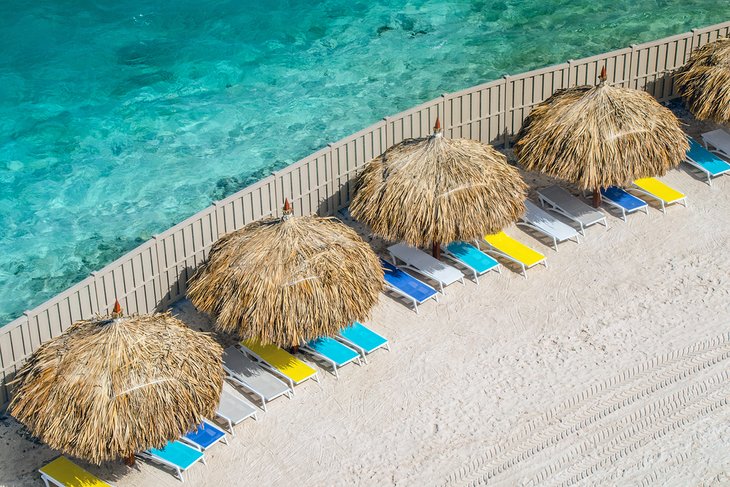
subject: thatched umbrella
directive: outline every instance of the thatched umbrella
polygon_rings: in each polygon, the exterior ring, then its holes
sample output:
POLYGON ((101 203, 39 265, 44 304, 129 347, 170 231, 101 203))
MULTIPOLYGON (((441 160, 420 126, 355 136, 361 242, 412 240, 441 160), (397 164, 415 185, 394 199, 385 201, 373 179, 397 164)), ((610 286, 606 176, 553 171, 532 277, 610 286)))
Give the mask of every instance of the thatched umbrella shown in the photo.
POLYGON ((190 280, 187 294, 194 306, 216 317, 215 326, 219 331, 236 334, 244 339, 254 339, 286 348, 297 347, 303 342, 322 336, 331 336, 354 321, 365 319, 376 302, 383 287, 383 273, 379 260, 370 247, 350 228, 335 219, 312 216, 294 217, 288 199, 284 207, 284 216, 256 221, 220 238, 212 247, 208 260, 190 280))
POLYGON ((121 309, 117 303, 112 318, 76 322, 60 336, 42 345, 17 374, 17 386, 8 411, 29 429, 31 433, 56 450, 95 463, 121 458, 131 465, 135 453, 152 447, 162 447, 167 441, 180 437, 216 410, 223 382, 222 347, 206 334, 194 331, 168 313, 142 316, 121 317, 121 309))
POLYGON ((699 119, 707 119, 722 123, 730 123, 730 37, 719 39, 703 46, 694 52, 687 63, 679 71, 675 79, 677 88, 693 114, 699 119))
POLYGON ((596 207, 600 205, 600 188, 611 186, 629 186, 635 179, 663 175, 682 161, 688 148, 688 142, 677 118, 670 110, 662 106, 650 95, 643 91, 612 86, 606 83, 605 66, 597 86, 582 86, 557 91, 549 98, 535 107, 526 120, 517 137, 514 149, 519 161, 526 169, 540 171, 554 177, 574 183, 581 189, 593 190, 593 202, 596 207))
POLYGON ((356 192, 350 207, 351 215, 369 225, 373 232, 390 241, 403 241, 414 246, 433 245, 433 255, 438 258, 441 244, 461 240, 467 241, 481 238, 486 234, 495 233, 517 220, 525 211, 526 185, 516 169, 508 164, 505 156, 490 146, 477 141, 465 139, 448 139, 444 137, 437 119, 433 135, 424 138, 404 140, 368 163, 359 177, 356 192))

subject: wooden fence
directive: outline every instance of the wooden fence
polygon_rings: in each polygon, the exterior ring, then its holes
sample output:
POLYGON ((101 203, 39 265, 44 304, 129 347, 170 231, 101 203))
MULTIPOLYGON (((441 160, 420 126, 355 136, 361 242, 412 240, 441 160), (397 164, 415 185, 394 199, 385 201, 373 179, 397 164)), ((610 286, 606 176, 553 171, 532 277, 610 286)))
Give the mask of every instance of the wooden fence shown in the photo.
POLYGON ((366 162, 405 138, 426 136, 431 133, 436 117, 440 116, 446 136, 476 139, 500 147, 508 146, 532 108, 547 98, 557 89, 596 82, 601 67, 606 66, 609 81, 624 86, 648 91, 661 102, 677 97, 673 81, 673 72, 686 62, 692 50, 717 38, 730 35, 730 21, 720 24, 646 43, 497 80, 440 97, 393 116, 388 117, 359 132, 332 144, 209 207, 164 232, 65 291, 6 325, 0 329, 0 405, 6 405, 11 391, 7 385, 26 358, 44 342, 60 334, 75 321, 108 312, 117 297, 127 313, 146 313, 164 309, 185 295, 188 279, 195 268, 206 259, 210 247, 220 236, 264 216, 279 215, 284 197, 290 198, 298 214, 332 215, 350 203, 355 177, 366 162))

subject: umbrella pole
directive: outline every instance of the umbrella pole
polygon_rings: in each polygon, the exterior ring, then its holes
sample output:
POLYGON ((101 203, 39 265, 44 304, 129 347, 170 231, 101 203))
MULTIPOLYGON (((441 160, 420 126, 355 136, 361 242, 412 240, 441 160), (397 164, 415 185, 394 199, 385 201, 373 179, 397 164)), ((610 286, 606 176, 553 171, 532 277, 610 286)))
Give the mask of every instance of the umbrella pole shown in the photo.
POLYGON ((436 242, 434 242, 432 248, 432 254, 434 258, 439 259, 440 259, 441 251, 440 244, 436 242))
POLYGON ((128 466, 132 467, 135 463, 135 457, 133 453, 131 454, 130 454, 124 459, 124 463, 128 466))
POLYGON ((595 208, 599 208, 601 204, 601 193, 599 188, 595 188, 593 192, 593 205, 595 208))

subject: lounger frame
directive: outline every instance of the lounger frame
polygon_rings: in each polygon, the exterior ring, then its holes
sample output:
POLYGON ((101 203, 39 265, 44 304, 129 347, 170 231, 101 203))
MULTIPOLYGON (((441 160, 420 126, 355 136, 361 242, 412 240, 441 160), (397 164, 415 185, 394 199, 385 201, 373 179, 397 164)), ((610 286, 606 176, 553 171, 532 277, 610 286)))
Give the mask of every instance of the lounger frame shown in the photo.
MULTIPOLYGON (((245 379, 241 377, 233 371, 225 366, 225 363, 223 367, 226 374, 226 378, 231 382, 239 386, 257 396, 261 400, 262 408, 266 413, 267 409, 266 403, 267 403, 266 397, 262 393, 245 381, 245 379)), ((291 399, 293 391, 290 386, 289 389, 269 398, 269 402, 285 394, 291 399)), ((257 361, 255 362, 259 363, 261 362, 257 361)))
POLYGON ((608 226, 607 219, 605 215, 589 223, 585 224, 579 220, 573 215, 564 210, 557 204, 538 191, 538 199, 541 205, 545 208, 561 215, 576 223, 580 226, 579 233, 585 236, 585 228, 594 224, 599 223, 603 225, 608 231, 608 226))
MULTIPOLYGON (((178 478, 181 482, 184 482, 183 473, 193 466, 199 461, 206 465, 205 457, 202 456, 186 468, 183 468, 147 451, 135 453, 135 456, 163 465, 175 471, 178 478)), ((202 449, 187 443, 182 443, 189 447, 197 450, 202 453, 202 449)))
POLYGON ((268 362, 239 342, 238 347, 245 353, 260 364, 264 368, 283 379, 289 386, 291 393, 295 395, 294 386, 299 384, 311 378, 318 383, 320 383, 318 372, 315 369, 315 373, 297 382, 295 382, 280 371, 268 363, 268 362))
POLYGON ((573 240, 580 245, 579 235, 577 234, 573 237, 561 240, 558 240, 557 237, 530 223, 524 220, 521 220, 515 223, 518 226, 524 226, 532 229, 549 238, 553 239, 553 247, 556 252, 558 251, 558 243, 568 240, 573 240))
POLYGON ((330 364, 337 379, 339 380, 338 367, 342 367, 350 363, 355 362, 359 365, 362 365, 361 360, 359 352, 357 356, 350 359, 340 364, 339 364, 330 358, 318 352, 314 349, 310 347, 306 344, 304 344, 299 347, 300 351, 303 351, 330 364))
POLYGON ((208 447, 204 447, 196 443, 189 439, 184 435, 180 437, 180 441, 181 441, 187 445, 195 448, 203 452, 217 443, 221 442, 228 445, 228 441, 227 436, 222 428, 206 418, 203 418, 202 422, 224 433, 224 435, 219 438, 208 447))
POLYGON ((500 274, 502 273, 501 266, 499 263, 482 272, 478 272, 476 269, 471 266, 466 262, 460 259, 453 254, 444 246, 441 250, 443 256, 454 262, 459 264, 468 269, 473 275, 475 282, 479 285, 479 276, 489 273, 490 271, 494 271, 500 274))
POLYGON ((521 268, 521 274, 526 280, 527 278, 526 270, 541 264, 548 268, 547 257, 545 256, 539 261, 531 265, 527 266, 522 262, 503 252, 499 250, 493 246, 483 238, 481 242, 477 240, 474 242, 481 251, 481 244, 485 244, 488 248, 483 250, 487 253, 493 254, 506 259, 514 263, 519 265, 521 268))

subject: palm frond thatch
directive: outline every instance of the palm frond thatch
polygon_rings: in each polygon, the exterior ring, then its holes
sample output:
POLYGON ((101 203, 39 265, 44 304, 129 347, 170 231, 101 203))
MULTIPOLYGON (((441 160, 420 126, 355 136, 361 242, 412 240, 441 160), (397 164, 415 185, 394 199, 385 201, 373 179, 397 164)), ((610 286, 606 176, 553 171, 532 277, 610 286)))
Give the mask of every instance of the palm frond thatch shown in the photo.
POLYGON ((676 116, 646 92, 601 83, 597 86, 583 86, 556 91, 553 95, 533 109, 518 134, 514 148, 520 162, 526 169, 538 171, 574 183, 581 189, 592 189, 611 186, 628 186, 636 179, 663 175, 681 162, 688 148, 687 139, 676 116))
POLYGON ((403 241, 414 246, 424 246, 462 240, 466 241, 481 239, 484 235, 497 232, 518 219, 525 211, 526 186, 518 171, 507 163, 506 157, 492 147, 473 140, 445 138, 437 125, 435 133, 429 137, 405 140, 369 162, 359 177, 356 192, 349 209, 353 217, 369 225, 372 231, 390 241, 403 241))
POLYGON ((694 52, 687 63, 678 71, 675 80, 677 88, 692 113, 699 119, 706 119, 721 123, 730 123, 730 37, 719 39, 703 46, 694 52))
POLYGON ((376 302, 383 287, 383 272, 377 256, 355 231, 335 219, 310 216, 297 217, 286 215, 282 218, 270 218, 251 223, 241 229, 224 236, 213 245, 208 260, 191 279, 187 294, 196 307, 214 316, 216 329, 228 333, 234 333, 244 339, 254 339, 284 347, 298 346, 303 342, 322 336, 331 336, 353 321, 365 319, 376 302))
POLYGON ((133 453, 152 447, 162 447, 167 441, 180 437, 214 412, 219 401, 223 378, 221 346, 207 335, 194 331, 169 314, 81 321, 74 324, 62 335, 42 345, 17 374, 17 386, 8 411, 41 440, 54 449, 97 464, 119 458, 129 459, 133 453))

